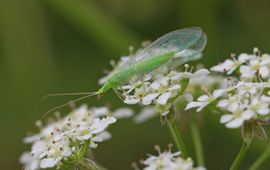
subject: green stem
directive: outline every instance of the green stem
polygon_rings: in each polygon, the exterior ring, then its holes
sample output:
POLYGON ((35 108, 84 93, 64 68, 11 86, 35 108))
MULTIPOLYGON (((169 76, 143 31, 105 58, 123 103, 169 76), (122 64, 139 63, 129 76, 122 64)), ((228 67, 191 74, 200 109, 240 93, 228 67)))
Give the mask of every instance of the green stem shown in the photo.
POLYGON ((268 144, 267 148, 265 150, 259 157, 252 165, 249 170, 255 170, 259 169, 260 166, 269 158, 270 154, 270 144, 268 144))
POLYGON ((175 123, 170 120, 167 120, 166 123, 172 137, 176 146, 181 153, 183 157, 184 158, 188 158, 188 153, 184 143, 184 141, 179 129, 178 128, 175 123))
MULTIPOLYGON (((176 146, 181 153, 183 157, 184 158, 188 158, 188 152, 184 143, 184 141, 181 133, 180 130, 175 123, 175 122, 172 117, 172 113, 167 116, 167 118, 168 118, 166 122, 168 128, 171 136, 173 139, 176 146)), ((180 82, 181 88, 178 94, 172 99, 172 103, 181 95, 182 95, 186 88, 189 83, 189 79, 184 79, 180 82)))
POLYGON ((202 142, 198 127, 195 123, 191 123, 191 133, 194 147, 195 151, 195 154, 197 159, 198 165, 203 166, 204 164, 204 158, 203 151, 202 142))
POLYGON ((230 168, 230 170, 238 170, 239 166, 245 155, 249 147, 251 142, 248 143, 243 141, 241 148, 238 154, 230 168))

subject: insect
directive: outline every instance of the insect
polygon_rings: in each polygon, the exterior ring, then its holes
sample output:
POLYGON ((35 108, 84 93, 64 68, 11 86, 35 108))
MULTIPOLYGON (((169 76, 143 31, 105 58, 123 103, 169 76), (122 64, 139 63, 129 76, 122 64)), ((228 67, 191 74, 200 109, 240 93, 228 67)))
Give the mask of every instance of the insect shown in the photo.
MULTIPOLYGON (((155 70, 165 67, 169 69, 172 69, 186 62, 200 58, 202 55, 202 51, 206 45, 207 39, 206 34, 198 27, 192 27, 190 28, 186 28, 174 31, 164 35, 156 40, 145 48, 138 51, 133 55, 123 64, 119 67, 114 69, 111 73, 107 78, 105 83, 101 87, 98 91, 94 92, 80 93, 63 93, 47 95, 47 96, 72 95, 87 95, 72 101, 75 102, 84 99, 91 96, 97 95, 101 95, 111 89, 116 90, 120 86, 128 81, 135 76, 139 76, 148 73, 150 73, 155 70)), ((49 112, 65 106, 69 104, 65 104, 54 108, 48 111, 49 112)))

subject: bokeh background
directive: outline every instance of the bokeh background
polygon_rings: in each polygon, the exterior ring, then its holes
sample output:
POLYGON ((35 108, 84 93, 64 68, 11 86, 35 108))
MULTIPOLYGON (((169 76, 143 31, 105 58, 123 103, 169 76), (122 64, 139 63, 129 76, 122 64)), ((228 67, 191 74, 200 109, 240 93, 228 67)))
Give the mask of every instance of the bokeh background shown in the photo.
MULTIPOLYGON (((71 98, 65 97, 60 97, 42 101, 42 97, 46 94, 54 92, 70 92, 93 91, 98 88, 97 81, 103 75, 102 71, 109 67, 109 60, 118 58, 122 55, 128 54, 128 48, 131 44, 136 48, 140 47, 141 42, 148 39, 152 40, 166 33, 184 27, 201 26, 208 36, 208 42, 202 61, 207 67, 221 61, 232 52, 252 52, 253 47, 257 46, 263 51, 270 52, 270 39, 269 35, 270 25, 270 1, 266 0, 206 0, 202 1, 190 0, 0 0, 0 122, 0 164, 0 169, 10 170, 21 169, 18 159, 21 153, 30 148, 22 143, 22 138, 28 133, 35 130, 34 122, 42 117, 43 113, 53 106, 60 104, 71 98)), ((111 130, 113 134, 112 140, 103 143, 95 152, 97 159, 106 166, 113 170, 124 170, 131 169, 131 163, 145 157, 145 153, 155 153, 153 146, 159 143, 164 149, 171 140, 166 128, 162 126, 158 118, 137 126, 130 120, 119 121, 111 130)), ((218 123, 218 116, 207 114, 201 127, 206 159, 206 165, 210 170, 227 169, 237 153, 241 142, 239 130, 228 130, 222 125, 218 123)), ((93 97, 82 102, 93 106, 110 105, 113 109, 124 105, 113 93, 107 93, 100 101, 93 97)), ((255 140, 242 167, 244 170, 263 151, 268 141, 261 141, 255 140)), ((269 170, 270 164, 266 163, 262 169, 269 170)), ((191 143, 187 137, 186 141, 192 151, 191 143)), ((184 134, 189 137, 189 132, 185 129, 184 134)))

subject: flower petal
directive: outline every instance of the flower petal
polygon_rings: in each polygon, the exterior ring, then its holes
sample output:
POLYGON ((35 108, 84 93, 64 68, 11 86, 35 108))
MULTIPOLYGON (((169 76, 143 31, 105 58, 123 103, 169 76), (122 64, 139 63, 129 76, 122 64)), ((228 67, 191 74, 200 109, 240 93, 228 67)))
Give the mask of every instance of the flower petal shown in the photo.
POLYGON ((224 61, 225 62, 218 65, 214 66, 210 69, 211 71, 220 72, 225 72, 233 70, 234 62, 231 60, 228 59, 224 61))
POLYGON ((184 92, 183 97, 189 102, 191 102, 193 100, 193 96, 189 93, 188 92, 184 92))
POLYGON ((124 101, 124 103, 129 104, 136 104, 140 102, 140 100, 135 98, 126 98, 124 101))
POLYGON ((259 74, 264 78, 268 76, 269 76, 269 70, 267 66, 264 66, 259 69, 259 74))
POLYGON ((191 78, 202 78, 208 74, 211 73, 206 69, 201 69, 199 70, 194 73, 193 72, 193 77, 191 78))
POLYGON ((157 102, 157 103, 161 105, 165 105, 170 97, 171 97, 171 92, 167 92, 158 97, 157 102))
POLYGON ((157 114, 157 113, 154 107, 145 107, 145 108, 141 110, 139 114, 133 119, 135 123, 142 123, 156 116, 157 114))
POLYGON ((213 96, 215 99, 221 96, 222 96, 225 91, 224 89, 217 89, 219 90, 215 90, 213 93, 213 96))
POLYGON ((117 118, 118 119, 124 118, 128 118, 132 116, 133 116, 134 113, 133 110, 132 110, 129 108, 120 108, 116 110, 115 109, 113 116, 117 118))
POLYGON ((160 85, 161 84, 157 81, 153 81, 155 82, 151 83, 150 88, 157 90, 159 89, 160 85))
POLYGON ((229 101, 226 99, 221 100, 219 101, 217 106, 220 107, 222 107, 223 108, 228 106, 229 105, 229 101))
POLYGON ((149 94, 145 96, 142 100, 142 102, 144 105, 148 105, 152 103, 151 102, 160 94, 158 93, 151 93, 153 94, 149 94))
POLYGON ((258 112, 257 113, 261 115, 264 115, 269 114, 269 108, 267 107, 262 107, 256 111, 258 112))
POLYGON ((195 107, 199 107, 203 105, 203 102, 191 102, 189 103, 188 103, 185 109, 186 110, 188 110, 195 107))
POLYGON ((43 159, 42 159, 40 163, 40 167, 45 169, 46 168, 51 168, 55 166, 59 161, 59 159, 51 158, 45 158, 43 159))
POLYGON ((181 86, 177 84, 178 85, 175 85, 169 88, 168 91, 171 91, 180 89, 181 86))
POLYGON ((209 98, 209 96, 207 95, 203 95, 201 96, 197 99, 197 100, 201 102, 204 101, 208 100, 209 98))
POLYGON ((243 112, 242 116, 244 120, 249 120, 254 114, 255 113, 249 110, 247 110, 243 112))
POLYGON ((231 120, 232 120, 233 116, 234 115, 228 114, 223 115, 220 119, 220 123, 225 123, 231 120))
POLYGON ((234 119, 226 124, 226 127, 229 128, 237 128, 241 126, 244 122, 244 119, 240 117, 235 119, 234 119))

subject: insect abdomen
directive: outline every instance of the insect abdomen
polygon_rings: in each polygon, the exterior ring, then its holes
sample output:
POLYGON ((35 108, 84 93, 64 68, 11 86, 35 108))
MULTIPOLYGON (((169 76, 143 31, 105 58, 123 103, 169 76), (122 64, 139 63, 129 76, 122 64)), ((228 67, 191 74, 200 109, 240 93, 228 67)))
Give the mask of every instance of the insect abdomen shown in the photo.
POLYGON ((142 75, 140 74, 148 73, 158 68, 162 65, 166 63, 174 56, 175 52, 170 52, 154 57, 150 57, 150 58, 139 62, 129 67, 122 70, 115 74, 116 75, 112 77, 112 81, 114 81, 117 85, 117 82, 122 83, 124 83, 129 80, 133 77, 137 75, 142 75))
POLYGON ((151 58, 144 60, 146 61, 141 61, 141 62, 135 65, 134 64, 134 69, 139 73, 141 74, 148 73, 158 68, 169 61, 175 54, 175 52, 170 52, 154 57, 149 57, 151 58))
POLYGON ((100 90, 102 92, 104 92, 111 88, 115 88, 122 84, 123 84, 128 81, 135 76, 143 74, 148 73, 158 68, 162 65, 168 62, 175 54, 175 52, 170 52, 154 57, 150 57, 149 59, 143 60, 124 69, 120 70, 110 77, 100 90))

